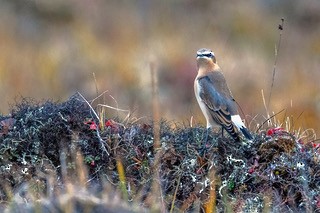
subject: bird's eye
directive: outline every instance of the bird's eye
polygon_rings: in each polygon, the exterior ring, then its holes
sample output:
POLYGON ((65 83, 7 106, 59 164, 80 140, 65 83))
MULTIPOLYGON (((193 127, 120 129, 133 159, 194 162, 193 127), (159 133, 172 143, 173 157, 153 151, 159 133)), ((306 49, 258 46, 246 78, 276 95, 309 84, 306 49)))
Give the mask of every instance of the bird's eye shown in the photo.
POLYGON ((204 54, 204 56, 209 58, 213 57, 213 54, 211 53, 207 53, 209 54, 204 54))

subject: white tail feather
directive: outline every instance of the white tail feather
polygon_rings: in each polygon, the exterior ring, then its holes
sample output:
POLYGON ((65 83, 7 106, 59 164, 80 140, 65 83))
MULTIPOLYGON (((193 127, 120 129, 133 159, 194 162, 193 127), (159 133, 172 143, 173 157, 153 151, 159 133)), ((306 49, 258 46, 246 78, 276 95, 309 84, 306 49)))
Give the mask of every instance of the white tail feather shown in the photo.
POLYGON ((232 122, 237 126, 238 130, 239 130, 244 127, 245 129, 245 126, 243 122, 242 121, 241 117, 238 115, 232 115, 231 118, 232 122))

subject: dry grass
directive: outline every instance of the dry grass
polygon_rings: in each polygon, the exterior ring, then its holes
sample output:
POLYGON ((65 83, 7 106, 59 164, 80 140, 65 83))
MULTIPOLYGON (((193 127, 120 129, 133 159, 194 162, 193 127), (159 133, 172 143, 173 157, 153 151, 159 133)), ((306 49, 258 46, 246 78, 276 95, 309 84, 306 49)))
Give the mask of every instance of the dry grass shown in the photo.
MULTIPOLYGON (((319 190, 317 187, 320 177, 317 172, 320 158, 317 145, 306 138, 297 137, 283 128, 263 128, 256 134, 254 142, 244 141, 236 143, 229 138, 216 133, 209 133, 207 142, 203 141, 207 130, 198 126, 190 127, 176 124, 174 128, 169 122, 161 121, 159 127, 159 147, 155 150, 154 131, 153 124, 143 123, 123 124, 110 118, 105 120, 103 128, 99 127, 98 114, 103 111, 92 112, 94 108, 78 94, 63 103, 48 102, 36 104, 26 101, 19 104, 13 109, 11 116, 1 118, 1 186, 2 204, 7 212, 21 212, 25 211, 36 212, 81 212, 80 209, 90 212, 116 211, 125 212, 175 212, 182 211, 186 212, 255 211, 260 212, 280 210, 285 211, 314 211, 318 209, 317 202, 319 190), (202 152, 205 143, 206 153, 202 152)), ((276 120, 272 118, 272 125, 278 126, 276 120)))

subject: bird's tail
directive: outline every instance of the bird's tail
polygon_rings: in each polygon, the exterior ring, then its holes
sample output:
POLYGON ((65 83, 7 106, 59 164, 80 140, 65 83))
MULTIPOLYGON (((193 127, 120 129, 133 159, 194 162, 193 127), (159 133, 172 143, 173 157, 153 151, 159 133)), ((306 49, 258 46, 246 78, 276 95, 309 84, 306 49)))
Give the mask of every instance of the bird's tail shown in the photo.
POLYGON ((240 130, 245 137, 246 138, 249 140, 253 140, 253 137, 242 121, 242 120, 239 115, 232 115, 231 118, 232 121, 238 129, 239 130, 240 130))
POLYGON ((253 140, 253 137, 249 131, 246 127, 242 126, 240 129, 242 133, 245 137, 246 138, 249 140, 253 140))

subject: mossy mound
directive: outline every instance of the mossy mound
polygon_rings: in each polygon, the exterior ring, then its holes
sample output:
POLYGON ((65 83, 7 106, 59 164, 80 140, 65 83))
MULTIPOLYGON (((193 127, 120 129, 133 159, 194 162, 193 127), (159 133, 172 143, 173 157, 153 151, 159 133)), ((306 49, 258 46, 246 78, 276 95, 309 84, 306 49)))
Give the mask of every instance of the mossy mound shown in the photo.
POLYGON ((280 211, 284 212, 289 211, 299 212, 316 211, 320 205, 320 188, 319 155, 318 146, 310 141, 303 141, 282 129, 278 128, 256 134, 254 141, 235 142, 227 136, 222 137, 220 133, 209 133, 206 138, 207 130, 201 127, 185 127, 176 125, 172 127, 168 122, 161 122, 160 129, 161 148, 155 151, 153 145, 153 126, 147 123, 133 124, 122 124, 111 119, 106 119, 101 126, 90 106, 78 95, 74 95, 67 102, 57 103, 49 101, 39 104, 25 100, 15 106, 10 115, 0 117, 0 173, 1 183, 0 194, 2 202, 15 201, 15 196, 10 196, 9 187, 13 195, 21 192, 21 188, 26 182, 30 186, 21 196, 28 202, 32 203, 34 199, 28 199, 27 194, 31 193, 39 200, 46 199, 57 205, 60 196, 68 192, 64 183, 79 183, 79 170, 87 170, 86 180, 81 182, 88 192, 101 199, 106 192, 105 187, 109 185, 118 190, 125 202, 129 200, 147 209, 151 208, 156 200, 152 185, 155 181, 160 185, 163 204, 167 210, 200 211, 203 203, 212 202, 217 211, 241 211, 245 212, 280 211), (124 168, 124 177, 119 176, 119 164, 124 168), (77 153, 81 153, 82 166, 77 163, 77 153), (160 157, 158 165, 154 165, 157 151, 160 157))

